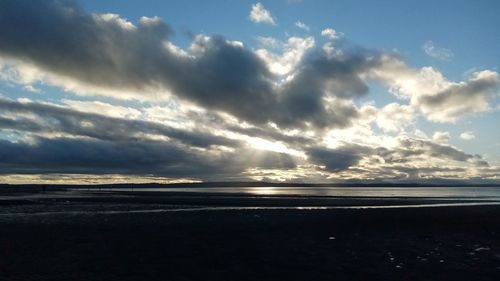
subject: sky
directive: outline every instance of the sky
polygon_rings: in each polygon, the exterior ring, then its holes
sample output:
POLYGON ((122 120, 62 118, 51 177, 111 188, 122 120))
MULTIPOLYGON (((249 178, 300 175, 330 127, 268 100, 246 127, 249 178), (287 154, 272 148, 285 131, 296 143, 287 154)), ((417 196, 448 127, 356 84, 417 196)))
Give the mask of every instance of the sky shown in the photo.
POLYGON ((334 183, 339 182, 500 183, 500 69, 499 2, 494 0, 468 1, 355 1, 297 0, 253 1, 240 0, 188 1, 126 1, 0 0, 0 183, 120 183, 208 181, 257 181, 334 183))

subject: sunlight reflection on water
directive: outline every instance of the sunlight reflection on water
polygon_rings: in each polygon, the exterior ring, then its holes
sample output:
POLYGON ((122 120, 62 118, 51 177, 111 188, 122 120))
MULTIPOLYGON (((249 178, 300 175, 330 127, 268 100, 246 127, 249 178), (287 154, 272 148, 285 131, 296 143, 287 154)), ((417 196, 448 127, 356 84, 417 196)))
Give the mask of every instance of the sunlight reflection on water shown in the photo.
MULTIPOLYGON (((137 188, 133 191, 166 192, 214 193, 226 193, 233 194, 238 193, 252 195, 267 195, 290 196, 321 196, 344 197, 391 197, 442 198, 491 198, 500 199, 500 187, 489 186, 475 187, 272 187, 200 187, 178 188, 137 188)), ((131 191, 127 188, 113 188, 112 191, 131 191)))

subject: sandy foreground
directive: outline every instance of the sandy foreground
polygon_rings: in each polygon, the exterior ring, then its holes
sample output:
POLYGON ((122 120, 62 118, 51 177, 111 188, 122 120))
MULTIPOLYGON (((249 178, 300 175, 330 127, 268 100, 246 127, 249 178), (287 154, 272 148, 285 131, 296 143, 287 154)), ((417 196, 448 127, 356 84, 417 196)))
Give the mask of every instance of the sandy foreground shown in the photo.
POLYGON ((0 192, 0 280, 500 280, 500 206, 479 200, 471 202, 459 199, 359 198, 339 198, 251 196, 239 194, 124 192, 16 192, 11 190, 0 192), (460 204, 466 202, 467 206, 448 206, 449 202, 460 204), (408 208, 399 205, 420 206, 408 208))

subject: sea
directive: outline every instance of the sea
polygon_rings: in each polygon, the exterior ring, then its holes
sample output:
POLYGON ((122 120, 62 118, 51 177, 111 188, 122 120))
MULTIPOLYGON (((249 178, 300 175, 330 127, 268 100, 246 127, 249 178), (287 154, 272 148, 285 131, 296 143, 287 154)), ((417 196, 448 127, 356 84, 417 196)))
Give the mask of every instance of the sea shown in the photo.
MULTIPOLYGON (((203 193, 226 194, 241 194, 259 196, 293 196, 316 197, 356 197, 379 198, 438 198, 485 199, 500 200, 500 186, 446 186, 410 187, 406 186, 402 187, 384 187, 380 186, 374 187, 358 187, 354 186, 346 187, 317 187, 313 186, 303 187, 299 187, 295 186, 291 187, 282 186, 276 187, 271 186, 265 187, 260 186, 258 187, 197 187, 175 188, 134 188, 133 192, 170 192, 203 193)), ((102 190, 115 191, 131 191, 131 188, 110 188, 102 190)))

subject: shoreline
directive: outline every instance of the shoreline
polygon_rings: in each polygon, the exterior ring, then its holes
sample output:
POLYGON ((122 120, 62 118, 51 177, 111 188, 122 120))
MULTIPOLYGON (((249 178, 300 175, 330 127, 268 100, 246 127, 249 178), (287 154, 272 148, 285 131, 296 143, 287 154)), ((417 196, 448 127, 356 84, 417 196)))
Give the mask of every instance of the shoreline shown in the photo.
POLYGON ((41 195, 37 198, 18 198, 22 203, 11 202, 2 205, 0 219, 0 280, 168 280, 448 280, 495 280, 500 278, 500 206, 453 206, 391 209, 386 207, 396 202, 382 202, 379 209, 341 208, 355 199, 329 199, 331 209, 298 208, 279 209, 279 205, 286 206, 306 199, 223 197, 208 194, 188 195, 184 194, 156 195, 126 195, 94 194, 63 196, 57 197, 58 192, 41 195), (243 205, 240 203, 261 205, 268 209, 231 209, 230 205, 243 205), (226 210, 206 211, 212 208, 225 207, 215 204, 225 200, 226 210), (192 212, 175 210, 198 209, 192 212))

